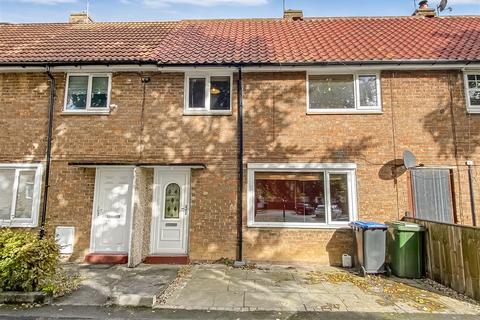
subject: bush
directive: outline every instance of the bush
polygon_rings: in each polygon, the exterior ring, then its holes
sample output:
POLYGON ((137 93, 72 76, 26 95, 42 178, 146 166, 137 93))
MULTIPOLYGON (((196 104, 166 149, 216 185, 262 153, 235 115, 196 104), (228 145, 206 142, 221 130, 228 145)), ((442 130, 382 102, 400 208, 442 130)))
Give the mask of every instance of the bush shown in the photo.
POLYGON ((37 291, 41 291, 43 286, 51 280, 56 274, 59 268, 59 248, 54 239, 49 238, 39 239, 36 233, 25 231, 15 231, 8 229, 0 230, 0 291, 21 291, 26 292, 37 291))

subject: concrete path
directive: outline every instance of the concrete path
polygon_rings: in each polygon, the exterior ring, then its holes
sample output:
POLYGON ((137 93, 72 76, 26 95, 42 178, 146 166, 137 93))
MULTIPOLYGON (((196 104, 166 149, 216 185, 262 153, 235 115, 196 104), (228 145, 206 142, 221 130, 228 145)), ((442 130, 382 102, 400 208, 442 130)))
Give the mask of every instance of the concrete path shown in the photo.
POLYGON ((394 314, 406 313, 411 314, 423 313, 440 314, 459 314, 480 315, 480 308, 476 305, 464 302, 430 291, 421 281, 379 277, 362 278, 353 273, 330 267, 297 267, 267 266, 263 268, 237 269, 221 265, 195 265, 187 275, 167 290, 169 294, 153 307, 167 309, 249 311, 267 310, 272 311, 310 311, 333 312, 374 312, 394 314))
POLYGON ((171 282, 176 278, 178 266, 160 265, 140 265, 135 268, 127 268, 122 265, 104 265, 68 264, 64 266, 67 271, 71 273, 78 273, 82 280, 81 284, 77 290, 66 296, 53 301, 52 305, 63 306, 98 306, 109 305, 132 306, 140 306, 151 307, 157 295, 162 293, 167 286, 171 282))

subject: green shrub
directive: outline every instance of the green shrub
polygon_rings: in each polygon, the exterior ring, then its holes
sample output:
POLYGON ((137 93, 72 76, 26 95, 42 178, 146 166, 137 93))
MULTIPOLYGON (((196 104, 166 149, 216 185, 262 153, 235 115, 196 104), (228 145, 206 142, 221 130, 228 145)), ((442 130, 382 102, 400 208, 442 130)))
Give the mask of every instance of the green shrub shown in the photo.
POLYGON ((15 230, 5 229, 0 231, 0 291, 20 291, 29 292, 42 290, 42 286, 54 277, 59 267, 59 248, 54 239, 49 238, 39 239, 36 233, 20 230, 15 230))

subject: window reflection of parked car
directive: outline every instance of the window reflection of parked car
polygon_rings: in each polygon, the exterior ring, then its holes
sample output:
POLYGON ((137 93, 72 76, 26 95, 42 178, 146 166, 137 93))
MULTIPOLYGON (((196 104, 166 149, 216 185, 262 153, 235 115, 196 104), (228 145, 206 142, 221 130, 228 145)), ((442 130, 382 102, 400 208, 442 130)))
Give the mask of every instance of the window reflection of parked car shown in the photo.
POLYGON ((343 211, 342 210, 338 205, 334 204, 332 204, 331 207, 331 215, 333 220, 342 220, 342 215, 343 211))
POLYGON ((311 215, 315 213, 315 209, 314 206, 308 203, 297 203, 296 206, 296 213, 302 215, 311 215))

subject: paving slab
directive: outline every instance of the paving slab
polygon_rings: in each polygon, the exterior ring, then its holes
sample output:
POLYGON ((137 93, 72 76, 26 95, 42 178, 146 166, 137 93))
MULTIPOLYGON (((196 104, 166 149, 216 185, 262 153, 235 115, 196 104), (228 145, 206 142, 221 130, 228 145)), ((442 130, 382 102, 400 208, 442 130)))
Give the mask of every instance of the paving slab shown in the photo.
POLYGON ((228 289, 229 280, 223 279, 211 279, 197 278, 193 278, 186 282, 185 286, 184 291, 190 291, 213 292, 218 292, 225 293, 228 289))
POLYGON ((228 291, 233 292, 251 292, 258 291, 258 289, 257 285, 254 280, 238 279, 232 278, 234 279, 229 280, 228 285, 228 291))
POLYGON ((348 311, 345 305, 341 299, 329 293, 315 293, 313 294, 300 294, 300 295, 307 311, 348 311))
POLYGON ((264 293, 258 292, 245 292, 245 307, 253 308, 256 310, 275 310, 288 311, 286 310, 295 311, 304 311, 306 310, 302 299, 298 293, 284 293, 284 292, 266 296, 264 293))
POLYGON ((223 307, 228 308, 235 308, 233 307, 242 308, 244 307, 244 303, 245 293, 243 292, 227 292, 227 293, 220 295, 216 295, 214 299, 213 306, 214 307, 219 308, 223 307))
POLYGON ((68 305, 77 306, 101 306, 106 305, 135 306, 152 306, 154 302, 154 296, 163 291, 171 281, 175 280, 179 266, 151 265, 140 265, 135 268, 128 268, 122 265, 99 265, 69 264, 65 266, 67 272, 79 274, 82 280, 78 289, 67 296, 54 300, 52 304, 60 306, 68 305))

